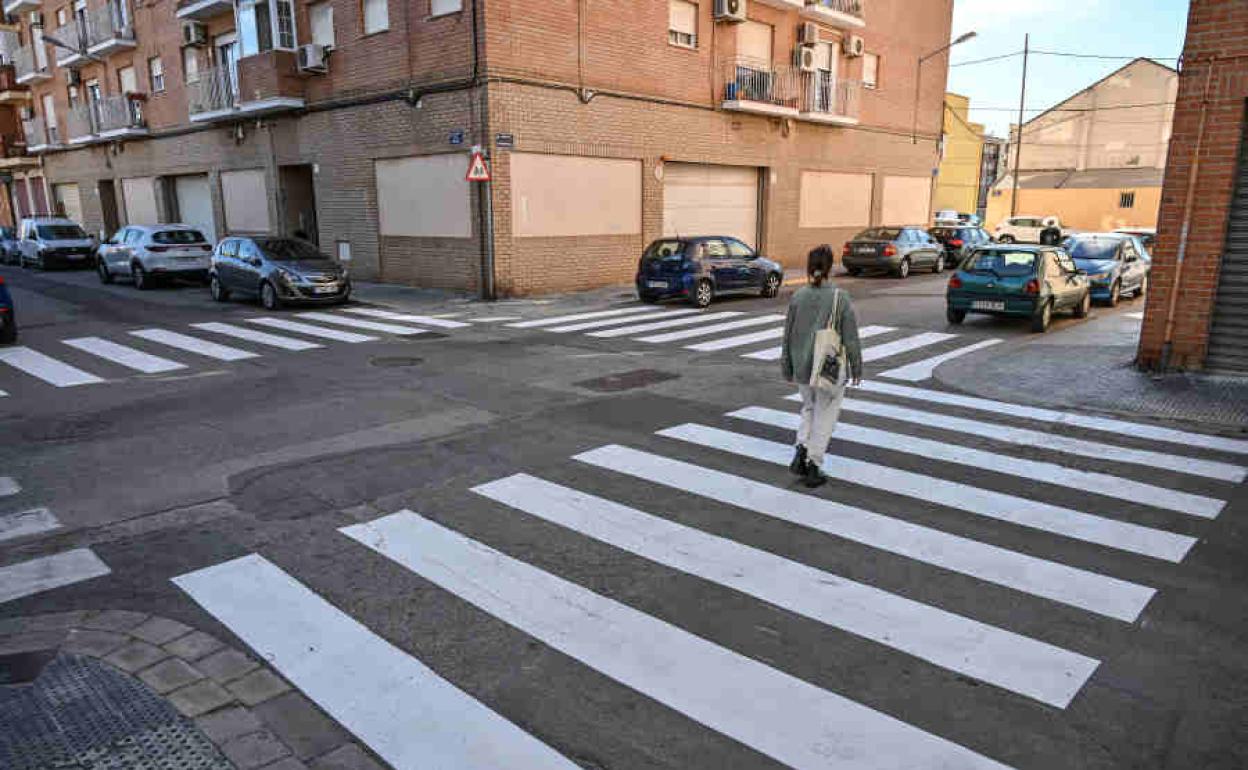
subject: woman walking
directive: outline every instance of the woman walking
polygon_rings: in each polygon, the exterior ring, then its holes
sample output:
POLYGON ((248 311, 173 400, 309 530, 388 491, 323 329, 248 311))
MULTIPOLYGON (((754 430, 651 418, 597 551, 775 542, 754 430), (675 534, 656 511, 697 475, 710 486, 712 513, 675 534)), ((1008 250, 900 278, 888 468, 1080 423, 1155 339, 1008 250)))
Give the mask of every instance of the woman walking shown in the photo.
POLYGON ((802 477, 806 487, 817 487, 827 482, 822 465, 827 446, 836 426, 846 385, 860 385, 862 366, 861 348, 856 318, 848 292, 831 285, 828 280, 834 264, 834 252, 826 244, 809 252, 807 269, 809 284, 794 293, 789 304, 781 359, 782 373, 787 381, 797 383, 802 401, 795 456, 789 470, 802 477))

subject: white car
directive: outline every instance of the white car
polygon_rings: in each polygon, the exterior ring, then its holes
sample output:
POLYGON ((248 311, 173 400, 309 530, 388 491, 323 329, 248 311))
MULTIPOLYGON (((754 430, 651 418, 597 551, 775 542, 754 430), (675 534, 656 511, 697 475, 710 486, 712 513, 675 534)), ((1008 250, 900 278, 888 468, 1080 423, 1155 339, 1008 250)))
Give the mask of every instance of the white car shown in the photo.
POLYGON ((136 288, 143 290, 151 288, 156 280, 179 278, 206 282, 210 268, 213 245, 197 228, 181 224, 163 224, 159 225, 131 225, 123 227, 109 240, 100 245, 97 254, 97 272, 102 283, 112 283, 117 276, 130 276, 136 288))
POLYGON ((1057 217, 1015 216, 1003 220, 997 227, 994 233, 994 240, 1003 243, 1041 243, 1041 233, 1046 229, 1052 227, 1058 228, 1059 232, 1056 242, 1060 242, 1065 233, 1061 232, 1062 226, 1057 217))

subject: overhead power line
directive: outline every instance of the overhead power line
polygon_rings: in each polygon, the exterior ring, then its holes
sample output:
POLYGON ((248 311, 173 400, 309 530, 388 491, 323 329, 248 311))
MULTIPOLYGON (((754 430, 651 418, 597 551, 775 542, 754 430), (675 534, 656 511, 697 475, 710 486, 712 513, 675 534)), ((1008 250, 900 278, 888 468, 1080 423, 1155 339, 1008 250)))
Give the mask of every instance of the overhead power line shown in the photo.
POLYGON ((948 66, 955 67, 966 66, 985 63, 1002 60, 1022 55, 1021 51, 1010 53, 974 60, 952 63, 948 66))
MULTIPOLYGON (((1161 106, 1173 106, 1175 102, 1174 101, 1159 102, 1103 106, 1084 108, 1025 108, 1023 112, 1052 112, 1056 113, 1075 112, 1091 112, 1132 109, 1161 106)), ((1018 107, 988 106, 973 106, 968 106, 968 110, 1018 112, 1018 107)))
POLYGON ((1150 59, 1156 61, 1178 61, 1180 57, 1125 56, 1064 52, 1033 50, 1031 54, 1072 58, 1104 60, 1124 60, 1129 61, 1137 59, 1150 59))

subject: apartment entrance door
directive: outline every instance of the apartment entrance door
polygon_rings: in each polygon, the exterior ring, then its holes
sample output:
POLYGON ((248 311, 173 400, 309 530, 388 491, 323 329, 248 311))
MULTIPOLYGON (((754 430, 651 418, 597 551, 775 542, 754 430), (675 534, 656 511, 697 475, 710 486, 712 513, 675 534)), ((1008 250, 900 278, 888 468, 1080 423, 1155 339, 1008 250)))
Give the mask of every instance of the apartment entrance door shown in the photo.
POLYGON ((315 244, 318 240, 317 223, 313 173, 311 164, 284 166, 280 167, 281 202, 284 214, 284 225, 288 234, 298 233, 315 244))
POLYGON ((101 206, 103 223, 106 236, 111 238, 120 227, 117 204, 115 184, 112 179, 99 180, 98 190, 101 206))

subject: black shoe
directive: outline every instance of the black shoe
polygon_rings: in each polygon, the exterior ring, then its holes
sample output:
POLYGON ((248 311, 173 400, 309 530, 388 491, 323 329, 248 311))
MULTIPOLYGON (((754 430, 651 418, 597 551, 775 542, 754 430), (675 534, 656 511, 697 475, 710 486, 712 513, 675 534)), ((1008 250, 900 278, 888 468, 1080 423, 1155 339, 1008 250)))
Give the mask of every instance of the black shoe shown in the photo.
POLYGON ((814 488, 824 485, 828 480, 828 476, 822 471, 820 467, 811 461, 807 461, 805 467, 802 480, 804 485, 808 488, 814 488))
POLYGON ((807 459, 807 450, 805 446, 799 445, 796 448, 795 456, 789 467, 790 472, 795 475, 800 476, 805 474, 805 470, 807 459))

